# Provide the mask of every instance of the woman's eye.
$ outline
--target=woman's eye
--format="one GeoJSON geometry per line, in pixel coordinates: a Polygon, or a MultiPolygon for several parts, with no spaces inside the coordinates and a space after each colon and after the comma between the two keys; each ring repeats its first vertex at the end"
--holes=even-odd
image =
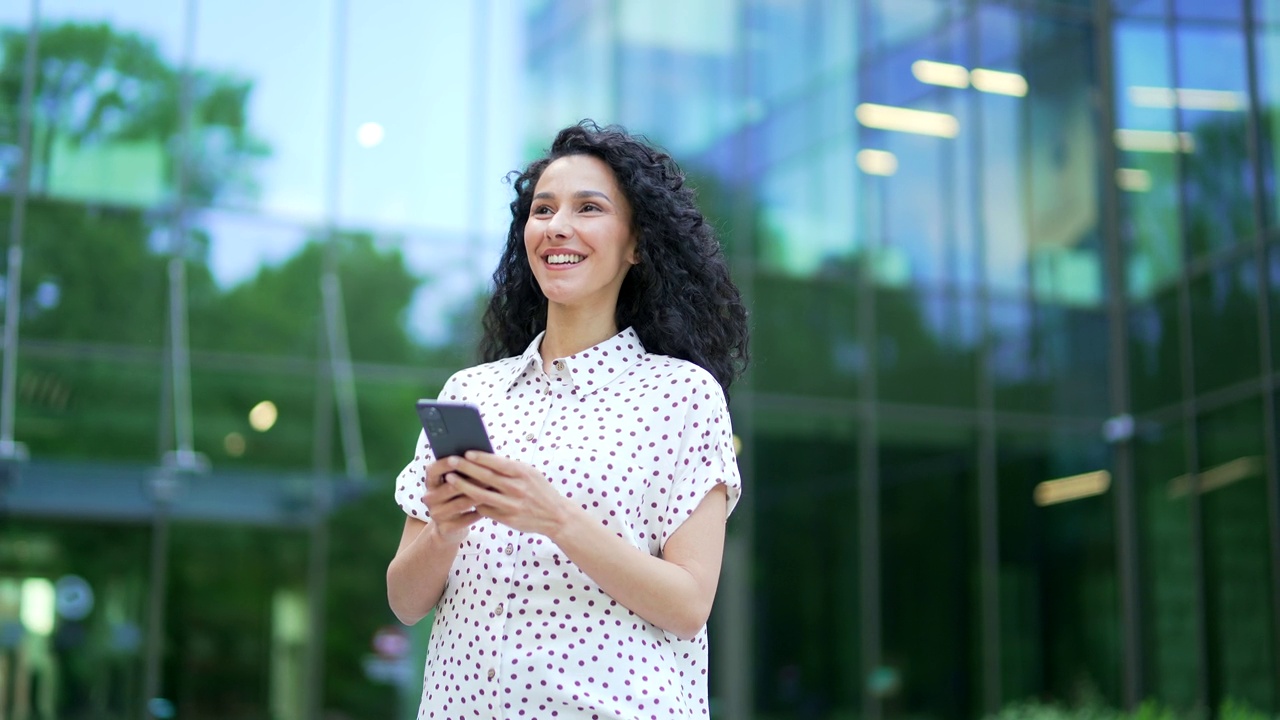
{"type": "Polygon", "coordinates": [[[539,206],[533,209],[533,215],[545,215],[551,212],[550,208],[547,206],[539,206]]]}
{"type": "Polygon", "coordinates": [[[600,210],[599,206],[592,203],[587,203],[582,206],[581,210],[585,212],[594,212],[600,210]]]}

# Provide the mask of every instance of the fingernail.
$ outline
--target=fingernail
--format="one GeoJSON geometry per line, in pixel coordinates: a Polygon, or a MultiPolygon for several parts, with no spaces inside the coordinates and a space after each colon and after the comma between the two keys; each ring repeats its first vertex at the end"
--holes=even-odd
{"type": "Polygon", "coordinates": [[[457,467],[459,460],[457,456],[452,456],[448,458],[448,460],[451,467],[457,467]]]}
{"type": "Polygon", "coordinates": [[[477,457],[477,453],[474,451],[469,451],[464,454],[467,460],[473,460],[477,457]]]}

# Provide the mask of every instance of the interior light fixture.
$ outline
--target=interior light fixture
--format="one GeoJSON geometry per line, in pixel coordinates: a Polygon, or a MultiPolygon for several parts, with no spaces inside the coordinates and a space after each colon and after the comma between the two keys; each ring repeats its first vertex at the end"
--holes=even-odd
{"type": "MultiPolygon", "coordinates": [[[[1202,494],[1225,486],[1252,476],[1261,476],[1265,470],[1263,459],[1258,456],[1245,456],[1208,469],[1198,474],[1194,488],[1202,494]]],[[[1193,479],[1191,475],[1185,474],[1172,479],[1169,484],[1169,498],[1174,499],[1184,497],[1193,491],[1193,479]]]]}
{"type": "Polygon", "coordinates": [[[257,431],[261,432],[265,432],[273,427],[278,418],[278,411],[276,406],[270,400],[265,400],[260,402],[252,408],[249,414],[249,421],[252,428],[257,431]]]}
{"type": "Polygon", "coordinates": [[[380,144],[383,140],[385,136],[385,130],[381,124],[374,122],[366,122],[359,126],[357,130],[357,140],[358,144],[365,148],[372,148],[380,144]]]}
{"type": "Polygon", "coordinates": [[[856,159],[858,167],[864,172],[870,175],[883,176],[887,177],[895,174],[898,167],[898,162],[896,157],[892,152],[872,149],[864,149],[857,152],[856,159]]]}
{"type": "Polygon", "coordinates": [[[1146,192],[1150,190],[1152,185],[1152,181],[1150,172],[1141,169],[1131,168],[1120,168],[1116,170],[1116,178],[1117,186],[1122,190],[1130,192],[1146,192]]]}
{"type": "Polygon", "coordinates": [[[1037,485],[1033,492],[1033,499],[1036,505],[1042,507],[1103,494],[1109,489],[1111,478],[1109,471],[1104,470],[1090,472],[1042,482],[1037,485]]]}
{"type": "Polygon", "coordinates": [[[961,89],[969,87],[970,82],[968,69],[960,65],[921,59],[916,61],[912,65],[912,73],[920,82],[928,84],[961,89]]]}
{"type": "Polygon", "coordinates": [[[955,138],[959,132],[959,121],[950,114],[869,103],[862,103],[855,108],[855,116],[862,125],[871,128],[948,138],[955,138]]]}
{"type": "Polygon", "coordinates": [[[1238,91],[1217,90],[1193,88],[1176,88],[1145,86],[1130,86],[1128,90],[1129,101],[1135,106],[1164,109],[1179,108],[1193,110],[1232,112],[1243,111],[1248,103],[1245,93],[1238,91]]]}
{"type": "Polygon", "coordinates": [[[1179,152],[1188,153],[1194,152],[1195,145],[1193,136],[1187,132],[1181,132],[1125,129],[1117,129],[1113,135],[1118,148],[1125,151],[1138,152],[1173,153],[1179,152]]]}
{"type": "Polygon", "coordinates": [[[47,579],[35,577],[24,579],[21,586],[19,617],[22,624],[29,632],[39,636],[47,636],[51,634],[55,626],[56,598],[54,584],[47,579]]]}
{"type": "Polygon", "coordinates": [[[1018,73],[979,68],[975,68],[969,73],[973,88],[983,92],[1018,97],[1024,97],[1028,91],[1028,85],[1026,79],[1018,73]]]}

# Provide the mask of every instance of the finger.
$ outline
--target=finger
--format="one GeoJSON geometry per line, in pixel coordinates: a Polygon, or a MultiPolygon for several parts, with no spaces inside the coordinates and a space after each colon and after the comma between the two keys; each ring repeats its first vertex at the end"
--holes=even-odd
{"type": "Polygon", "coordinates": [[[488,489],[477,482],[464,476],[451,473],[446,479],[449,486],[457,489],[464,493],[469,500],[477,505],[486,504],[499,504],[506,500],[502,493],[488,489]]]}
{"type": "Polygon", "coordinates": [[[494,488],[500,490],[508,487],[510,478],[486,467],[460,457],[451,457],[450,460],[455,472],[470,480],[475,484],[494,488]]]}
{"type": "Polygon", "coordinates": [[[424,469],[428,482],[428,488],[443,483],[443,475],[453,469],[448,458],[436,460],[426,465],[424,469]]]}
{"type": "Polygon", "coordinates": [[[504,476],[515,477],[523,474],[526,466],[517,461],[490,453],[479,451],[467,451],[462,461],[476,464],[504,476]]]}

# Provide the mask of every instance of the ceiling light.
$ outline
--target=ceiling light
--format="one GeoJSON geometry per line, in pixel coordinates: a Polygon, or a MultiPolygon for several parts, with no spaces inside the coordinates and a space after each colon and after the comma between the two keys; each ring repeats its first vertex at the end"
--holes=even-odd
{"type": "Polygon", "coordinates": [[[857,152],[856,159],[858,167],[867,174],[881,176],[891,176],[895,174],[898,167],[897,157],[892,153],[887,151],[870,149],[864,149],[857,152]]]}
{"type": "Polygon", "coordinates": [[[857,105],[855,112],[856,119],[863,125],[871,128],[949,138],[955,138],[959,132],[959,124],[957,119],[949,114],[868,103],[857,105]]]}
{"type": "Polygon", "coordinates": [[[1117,186],[1122,190],[1130,192],[1146,192],[1150,190],[1152,183],[1151,174],[1146,170],[1131,168],[1119,168],[1116,172],[1116,178],[1117,186]]]}
{"type": "Polygon", "coordinates": [[[373,122],[366,122],[357,128],[357,141],[362,147],[369,148],[375,147],[381,143],[385,136],[384,128],[379,123],[373,122]]]}
{"type": "Polygon", "coordinates": [[[1179,108],[1193,110],[1232,112],[1245,110],[1247,98],[1244,92],[1233,91],[1187,88],[1175,88],[1144,86],[1131,86],[1128,90],[1129,100],[1134,106],[1167,109],[1179,108]]]}
{"type": "Polygon", "coordinates": [[[1041,482],[1034,489],[1033,498],[1036,505],[1041,507],[1103,494],[1109,489],[1111,478],[1110,473],[1104,469],[1097,471],[1041,482]]]}
{"type": "Polygon", "coordinates": [[[249,414],[249,421],[252,428],[257,431],[261,432],[265,432],[273,427],[278,418],[278,411],[275,405],[270,401],[265,400],[260,402],[252,408],[249,414]]]}
{"type": "Polygon", "coordinates": [[[977,68],[970,72],[970,79],[974,88],[984,92],[1019,97],[1025,96],[1028,91],[1028,84],[1024,77],[1016,73],[977,68]]]}
{"type": "Polygon", "coordinates": [[[1119,149],[1132,152],[1142,152],[1173,153],[1178,152],[1189,153],[1194,152],[1194,140],[1190,133],[1186,132],[1159,131],[1127,129],[1117,129],[1114,135],[1116,144],[1119,149]]]}
{"type": "Polygon", "coordinates": [[[922,83],[962,89],[969,87],[969,71],[964,67],[959,65],[927,60],[917,60],[912,65],[912,73],[922,83]]]}

